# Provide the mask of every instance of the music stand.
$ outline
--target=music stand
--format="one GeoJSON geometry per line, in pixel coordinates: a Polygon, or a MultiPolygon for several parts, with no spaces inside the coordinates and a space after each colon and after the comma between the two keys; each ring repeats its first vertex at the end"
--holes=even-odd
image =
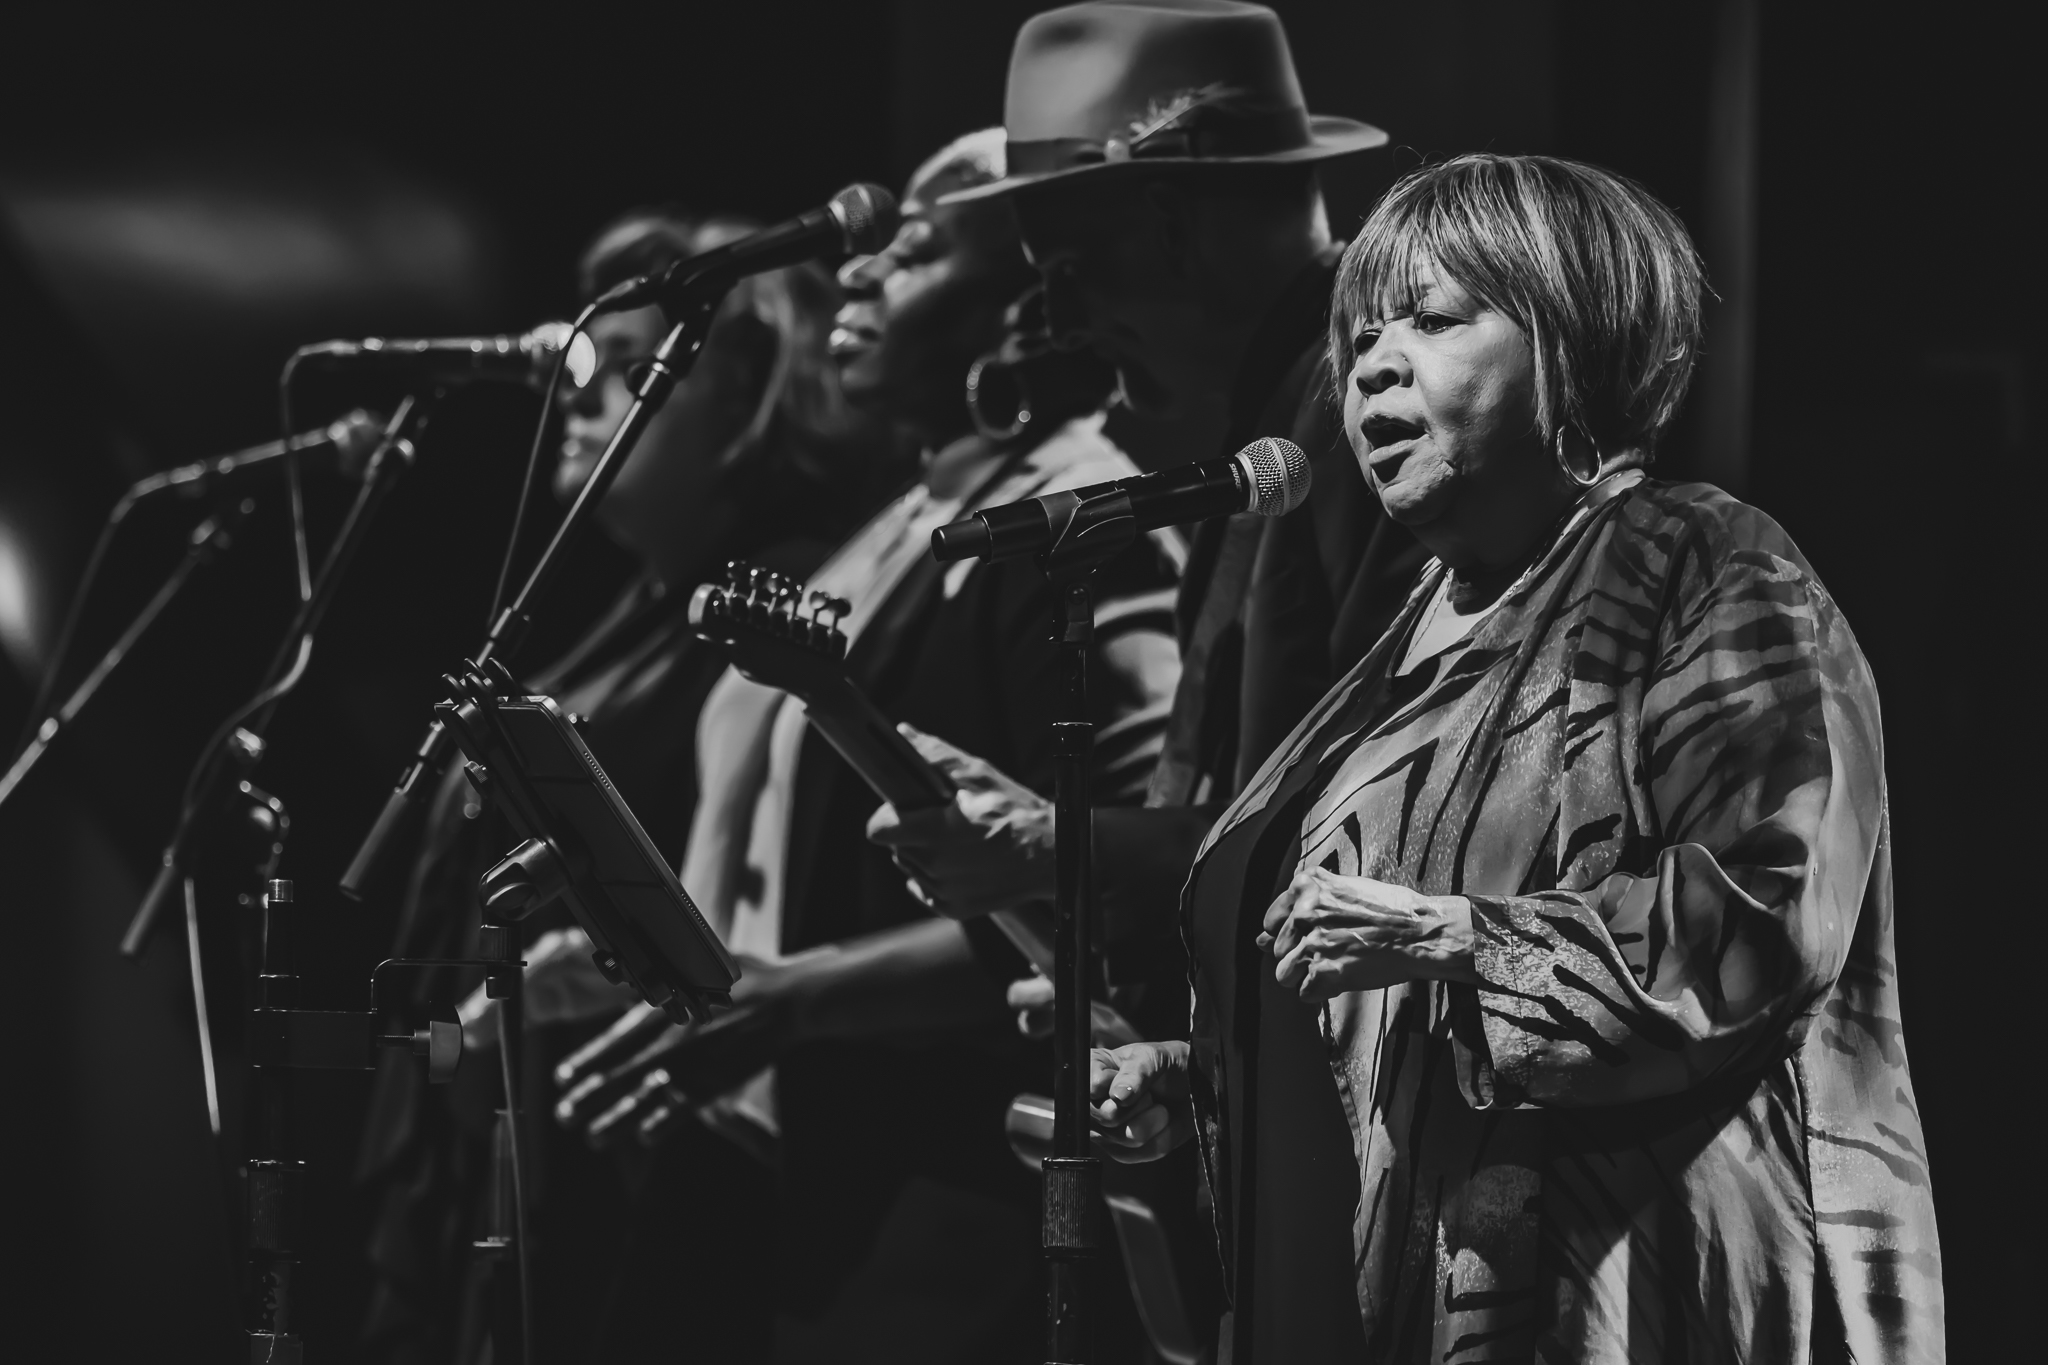
{"type": "Polygon", "coordinates": [[[497,798],[524,842],[484,876],[480,884],[486,920],[503,925],[523,918],[559,897],[595,945],[594,960],[608,979],[629,985],[678,1022],[705,1021],[716,1008],[727,1007],[740,970],[610,781],[566,714],[548,696],[517,696],[516,685],[503,666],[494,661],[447,679],[455,695],[435,712],[468,759],[467,772],[479,791],[497,798]]]}

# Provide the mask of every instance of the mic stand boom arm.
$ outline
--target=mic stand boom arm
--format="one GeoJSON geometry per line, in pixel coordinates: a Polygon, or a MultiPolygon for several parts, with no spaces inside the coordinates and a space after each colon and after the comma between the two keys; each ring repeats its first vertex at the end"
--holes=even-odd
{"type": "MultiPolygon", "coordinates": [[[[472,663],[477,669],[516,650],[530,623],[532,604],[557,572],[563,547],[590,521],[625,461],[679,381],[689,373],[704,343],[723,290],[695,299],[643,367],[632,404],[590,476],[512,603],[501,612],[472,663]]],[[[343,893],[359,900],[381,882],[402,840],[457,748],[446,728],[438,721],[433,723],[338,884],[343,893]]]]}
{"type": "Polygon", "coordinates": [[[121,952],[130,959],[142,956],[165,909],[180,889],[192,843],[199,830],[214,787],[230,764],[251,767],[261,758],[264,733],[283,695],[279,685],[297,665],[301,651],[317,628],[376,511],[415,456],[406,434],[421,407],[410,396],[396,409],[366,467],[361,487],[316,576],[309,596],[302,601],[263,676],[251,714],[214,737],[200,757],[172,835],[161,855],[159,870],[121,942],[121,952]]]}

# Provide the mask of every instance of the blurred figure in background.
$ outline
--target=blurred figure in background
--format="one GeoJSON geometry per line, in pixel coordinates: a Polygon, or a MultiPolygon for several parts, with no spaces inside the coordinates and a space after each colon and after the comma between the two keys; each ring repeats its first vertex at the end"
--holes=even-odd
{"type": "MultiPolygon", "coordinates": [[[[901,872],[863,834],[878,798],[808,724],[800,703],[731,673],[713,691],[699,732],[703,789],[682,878],[746,966],[733,1015],[704,1030],[670,1027],[658,1054],[618,1066],[631,1043],[583,1059],[569,1116],[616,1126],[705,1103],[772,1063],[772,1079],[749,1084],[751,1100],[780,1130],[776,1260],[759,1268],[776,1289],[775,1360],[980,1362],[1038,1360],[1043,1310],[1037,1179],[1008,1151],[1003,1116],[1012,1097],[1048,1086],[1049,1050],[1014,1029],[1004,990],[1031,969],[994,924],[937,919],[907,892],[901,872]],[[932,1074],[974,1077],[941,1107],[917,1101],[932,1074]]],[[[969,366],[1003,341],[1005,309],[1034,283],[1005,205],[944,206],[942,195],[1002,177],[1005,145],[998,129],[963,137],[917,170],[904,196],[902,229],[887,251],[841,271],[849,297],[833,342],[848,394],[905,425],[926,452],[922,479],[857,533],[807,584],[850,602],[848,670],[888,718],[975,749],[1039,790],[1049,789],[1056,653],[1049,640],[1051,594],[1040,568],[1028,562],[939,564],[928,554],[930,531],[975,509],[1138,472],[1100,430],[1108,376],[1075,405],[1038,411],[1004,439],[976,431],[964,395],[969,366]]],[[[1182,548],[1174,536],[1145,538],[1098,574],[1093,689],[1099,802],[1134,802],[1150,779],[1178,666],[1169,613],[1182,548]]],[[[1140,1348],[1130,1310],[1096,1334],[1103,1360],[1133,1357],[1140,1348]]]]}
{"type": "MultiPolygon", "coordinates": [[[[888,431],[845,405],[825,342],[839,292],[824,270],[805,266],[746,279],[725,301],[694,369],[652,422],[597,512],[599,525],[642,566],[618,599],[567,654],[526,681],[585,719],[583,734],[656,843],[671,859],[679,852],[694,806],[696,716],[724,661],[691,635],[683,614],[691,588],[729,558],[744,557],[792,575],[807,575],[900,477],[888,431]]],[[[527,1132],[538,1355],[585,1359],[599,1315],[621,1350],[636,1360],[648,1328],[641,1296],[607,1288],[623,1246],[634,1243],[634,1263],[672,1274],[662,1309],[668,1322],[685,1284],[701,1286],[707,1310],[692,1317],[695,1346],[709,1350],[766,1315],[735,1312],[749,1284],[721,1284],[715,1272],[730,1259],[691,1256],[688,1243],[659,1231],[641,1236],[627,1209],[658,1211],[656,1229],[706,1221],[742,1235],[762,1220],[702,1201],[766,1186],[766,1171],[732,1145],[706,1136],[628,1165],[595,1156],[542,1120],[527,1132]],[[678,1166],[702,1176],[684,1188],[671,1178],[678,1166]]],[[[467,1253],[489,1184],[488,1143],[499,1090],[496,1068],[474,1054],[448,1092],[428,1092],[410,1066],[388,1066],[380,1073],[357,1178],[381,1203],[370,1254],[379,1279],[363,1336],[378,1360],[476,1361],[484,1333],[484,1278],[467,1253]]],[[[406,890],[394,953],[406,956],[473,956],[477,878],[517,840],[455,769],[435,800],[406,890]]],[[[589,328],[597,363],[580,386],[565,376],[563,440],[552,489],[565,504],[581,490],[632,401],[628,374],[668,330],[658,308],[600,316],[589,328]]],[[[588,248],[578,270],[582,298],[744,234],[748,223],[639,210],[612,223],[588,248]]],[[[545,1096],[544,1076],[581,1034],[543,1025],[566,1012],[537,997],[529,1017],[539,1032],[526,1053],[528,1095],[545,1096]]],[[[527,956],[543,959],[575,948],[561,913],[534,921],[527,956]]],[[[493,1045],[494,1012],[469,1019],[472,1047],[493,1045]]],[[[422,980],[422,998],[450,999],[459,984],[422,980]]],[[[603,1006],[616,1013],[628,1000],[600,982],[603,1006]]]]}

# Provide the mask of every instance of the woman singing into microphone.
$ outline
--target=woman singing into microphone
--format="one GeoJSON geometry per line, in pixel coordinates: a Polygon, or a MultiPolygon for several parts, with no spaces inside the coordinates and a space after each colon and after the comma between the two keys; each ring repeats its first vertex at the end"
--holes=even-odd
{"type": "Polygon", "coordinates": [[[1699,348],[1702,275],[1683,226],[1637,186],[1594,168],[1549,158],[1469,156],[1411,174],[1377,208],[1343,259],[1331,315],[1347,432],[1381,504],[1435,555],[1390,631],[1277,751],[1210,833],[1182,900],[1197,992],[1191,1039],[1096,1053],[1095,1112],[1127,1159],[1198,1135],[1216,1202],[1237,1361],[1937,1361],[1943,1350],[1941,1266],[1927,1168],[1900,1025],[1881,728],[1875,682],[1839,607],[1781,527],[1715,488],[1651,479],[1644,470],[1681,404],[1699,348]]]}

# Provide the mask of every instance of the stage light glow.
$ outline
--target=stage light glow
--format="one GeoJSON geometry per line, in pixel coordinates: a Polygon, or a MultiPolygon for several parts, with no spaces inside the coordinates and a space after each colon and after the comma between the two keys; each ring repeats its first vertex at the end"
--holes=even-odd
{"type": "Polygon", "coordinates": [[[37,627],[37,596],[32,559],[28,548],[8,525],[0,521],[0,648],[4,648],[19,670],[32,676],[41,668],[42,654],[37,627]]]}
{"type": "Polygon", "coordinates": [[[588,385],[595,373],[597,365],[597,357],[594,344],[586,332],[577,332],[570,343],[565,363],[568,375],[575,387],[582,388],[588,385]]]}

